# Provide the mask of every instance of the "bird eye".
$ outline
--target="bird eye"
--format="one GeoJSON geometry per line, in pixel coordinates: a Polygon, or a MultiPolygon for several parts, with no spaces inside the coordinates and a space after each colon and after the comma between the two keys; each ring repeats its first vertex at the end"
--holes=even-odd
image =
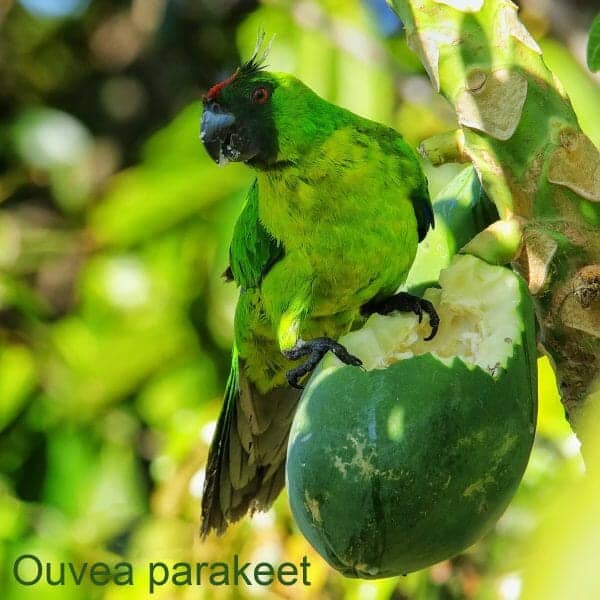
{"type": "Polygon", "coordinates": [[[270,96],[270,92],[267,88],[263,86],[259,86],[252,91],[251,99],[252,103],[260,105],[265,104],[269,100],[270,96]]]}

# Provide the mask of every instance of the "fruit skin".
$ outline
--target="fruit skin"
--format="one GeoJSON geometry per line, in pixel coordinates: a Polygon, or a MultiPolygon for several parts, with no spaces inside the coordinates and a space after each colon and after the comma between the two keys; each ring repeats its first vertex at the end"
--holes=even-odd
{"type": "Polygon", "coordinates": [[[329,564],[348,577],[381,578],[415,571],[460,553],[490,529],[508,505],[517,488],[526,466],[534,437],[537,408],[536,350],[533,308],[523,280],[519,280],[521,303],[517,310],[524,322],[522,338],[516,342],[506,367],[495,379],[478,367],[469,367],[456,358],[448,367],[429,354],[402,360],[382,370],[363,371],[346,366],[320,368],[309,382],[296,413],[288,446],[287,483],[292,512],[301,531],[329,564]]]}

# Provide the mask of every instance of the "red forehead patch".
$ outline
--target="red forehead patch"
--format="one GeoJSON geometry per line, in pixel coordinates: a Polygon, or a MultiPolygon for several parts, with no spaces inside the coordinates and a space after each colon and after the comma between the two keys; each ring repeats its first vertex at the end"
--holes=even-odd
{"type": "Polygon", "coordinates": [[[223,88],[224,88],[231,83],[236,79],[238,75],[240,70],[238,68],[232,75],[223,81],[215,85],[203,96],[203,100],[211,101],[216,99],[223,88]]]}

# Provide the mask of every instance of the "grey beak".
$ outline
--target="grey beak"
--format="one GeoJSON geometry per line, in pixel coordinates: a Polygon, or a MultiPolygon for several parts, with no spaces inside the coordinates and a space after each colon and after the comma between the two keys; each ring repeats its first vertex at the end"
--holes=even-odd
{"type": "Polygon", "coordinates": [[[226,112],[221,112],[218,105],[206,106],[202,116],[200,137],[210,157],[217,163],[221,163],[224,158],[222,150],[225,142],[236,120],[233,114],[226,112]]]}

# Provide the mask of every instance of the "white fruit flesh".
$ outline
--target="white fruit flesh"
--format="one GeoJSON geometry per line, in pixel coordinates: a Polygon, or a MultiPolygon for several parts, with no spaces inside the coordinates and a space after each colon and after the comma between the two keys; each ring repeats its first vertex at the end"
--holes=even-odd
{"type": "MultiPolygon", "coordinates": [[[[439,280],[440,288],[429,288],[423,296],[433,303],[440,318],[440,326],[434,340],[424,341],[430,331],[429,320],[425,315],[420,325],[415,314],[409,313],[394,313],[388,316],[372,315],[363,328],[343,336],[340,341],[350,352],[363,360],[363,366],[368,370],[385,368],[394,363],[421,354],[430,353],[449,365],[455,357],[472,366],[478,366],[493,376],[498,376],[513,353],[513,346],[521,344],[523,322],[517,309],[523,292],[520,288],[517,276],[510,269],[490,265],[470,255],[457,255],[450,266],[441,272],[439,280]]],[[[335,357],[328,355],[323,368],[340,365],[335,357]]]]}

